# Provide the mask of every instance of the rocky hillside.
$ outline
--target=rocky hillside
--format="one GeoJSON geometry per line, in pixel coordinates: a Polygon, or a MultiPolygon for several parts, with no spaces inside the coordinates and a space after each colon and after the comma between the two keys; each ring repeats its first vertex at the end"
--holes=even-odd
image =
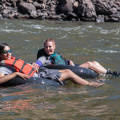
{"type": "Polygon", "coordinates": [[[103,22],[119,22],[120,20],[120,0],[0,0],[0,19],[6,19],[4,18],[15,19],[33,19],[46,20],[44,19],[51,20],[59,20],[78,21],[84,21],[103,22]]]}

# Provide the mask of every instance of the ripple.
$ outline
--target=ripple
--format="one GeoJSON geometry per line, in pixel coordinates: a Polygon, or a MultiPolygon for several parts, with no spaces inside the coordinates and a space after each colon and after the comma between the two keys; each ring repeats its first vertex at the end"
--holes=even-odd
{"type": "Polygon", "coordinates": [[[120,51],[108,50],[103,50],[97,49],[99,50],[95,52],[99,52],[100,54],[100,52],[107,53],[120,53],[120,51]]]}
{"type": "Polygon", "coordinates": [[[23,30],[22,29],[18,30],[12,29],[0,29],[1,32],[5,32],[9,33],[16,32],[22,32],[23,30]]]}

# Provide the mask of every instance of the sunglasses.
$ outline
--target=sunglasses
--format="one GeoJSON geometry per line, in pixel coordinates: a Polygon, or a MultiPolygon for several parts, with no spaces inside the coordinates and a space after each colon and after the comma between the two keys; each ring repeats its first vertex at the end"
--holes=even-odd
{"type": "Polygon", "coordinates": [[[4,53],[2,54],[7,54],[8,52],[11,53],[13,51],[9,50],[8,51],[6,50],[2,52],[4,53]]]}

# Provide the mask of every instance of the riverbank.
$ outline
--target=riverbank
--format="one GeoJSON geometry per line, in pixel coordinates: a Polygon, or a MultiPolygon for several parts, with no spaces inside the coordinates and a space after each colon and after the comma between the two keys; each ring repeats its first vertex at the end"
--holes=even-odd
{"type": "Polygon", "coordinates": [[[44,19],[50,20],[75,21],[82,21],[101,22],[119,22],[120,20],[120,0],[1,0],[0,3],[0,19],[31,19],[46,20],[44,19]]]}

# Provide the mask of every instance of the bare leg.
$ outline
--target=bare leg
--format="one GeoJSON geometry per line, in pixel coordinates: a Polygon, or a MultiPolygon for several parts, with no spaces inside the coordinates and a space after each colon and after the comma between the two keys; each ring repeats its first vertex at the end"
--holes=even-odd
{"type": "Polygon", "coordinates": [[[70,70],[68,69],[64,70],[60,70],[58,71],[62,73],[60,79],[59,79],[61,82],[68,79],[69,80],[70,80],[74,83],[76,83],[82,85],[88,85],[89,83],[89,82],[85,80],[78,76],[70,70]]]}
{"type": "Polygon", "coordinates": [[[72,70],[67,69],[65,70],[60,70],[58,71],[62,73],[60,79],[58,79],[62,82],[66,80],[70,80],[74,83],[76,83],[82,85],[96,86],[98,86],[103,85],[101,83],[93,82],[89,82],[80,77],[71,71],[72,70]]]}
{"type": "Polygon", "coordinates": [[[85,67],[83,68],[91,69],[98,73],[99,75],[101,73],[106,74],[107,70],[97,62],[95,61],[91,62],[87,62],[80,65],[80,67],[85,67]]]}
{"type": "Polygon", "coordinates": [[[97,66],[105,70],[107,70],[101,65],[99,65],[101,64],[96,61],[93,61],[92,63],[97,66]]]}

